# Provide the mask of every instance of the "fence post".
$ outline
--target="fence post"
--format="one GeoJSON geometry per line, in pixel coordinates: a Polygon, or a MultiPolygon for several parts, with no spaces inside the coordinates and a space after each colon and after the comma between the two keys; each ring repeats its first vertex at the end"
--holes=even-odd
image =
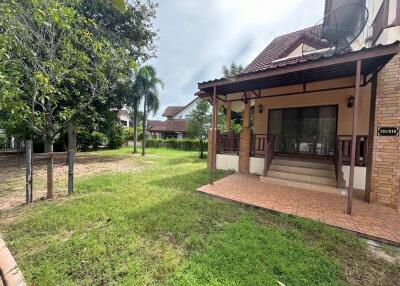
{"type": "Polygon", "coordinates": [[[26,174],[26,204],[29,204],[33,202],[32,185],[33,178],[32,175],[32,140],[26,140],[25,146],[26,148],[25,156],[26,174]]]}
{"type": "Polygon", "coordinates": [[[68,158],[68,193],[69,195],[73,193],[74,185],[73,187],[74,175],[74,168],[76,139],[76,131],[75,131],[73,123],[69,123],[68,126],[68,150],[67,154],[68,158]]]}

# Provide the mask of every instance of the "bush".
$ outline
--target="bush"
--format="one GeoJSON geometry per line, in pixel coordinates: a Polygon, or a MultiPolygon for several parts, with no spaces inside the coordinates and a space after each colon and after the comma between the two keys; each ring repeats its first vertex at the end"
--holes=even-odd
{"type": "Polygon", "coordinates": [[[0,135],[0,150],[5,149],[6,147],[6,143],[7,141],[5,136],[0,135]]]}
{"type": "Polygon", "coordinates": [[[98,150],[101,145],[102,145],[104,140],[107,138],[103,133],[95,131],[93,132],[88,132],[84,130],[78,130],[77,135],[77,146],[78,150],[83,151],[87,151],[91,149],[96,150],[98,150]]]}
{"type": "Polygon", "coordinates": [[[123,142],[125,143],[130,140],[133,140],[134,129],[130,127],[124,127],[122,131],[123,142]]]}
{"type": "MultiPolygon", "coordinates": [[[[196,139],[184,139],[180,140],[176,139],[147,139],[146,142],[146,147],[151,148],[167,148],[180,150],[189,151],[199,151],[200,149],[200,141],[196,139]]],[[[203,150],[207,150],[207,142],[203,142],[203,150]]]]}
{"type": "Polygon", "coordinates": [[[108,139],[109,143],[108,144],[109,148],[113,149],[117,149],[121,147],[122,146],[124,142],[123,133],[123,128],[120,126],[116,126],[109,130],[108,135],[108,139]]]}
{"type": "Polygon", "coordinates": [[[100,146],[102,146],[104,141],[108,138],[104,135],[104,134],[100,132],[95,131],[91,134],[92,146],[93,150],[98,150],[100,146]]]}

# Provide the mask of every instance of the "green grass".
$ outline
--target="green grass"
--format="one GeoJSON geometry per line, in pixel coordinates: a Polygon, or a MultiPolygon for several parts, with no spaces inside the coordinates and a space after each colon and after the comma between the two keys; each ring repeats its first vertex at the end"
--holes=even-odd
{"type": "MultiPolygon", "coordinates": [[[[207,183],[208,175],[205,160],[198,160],[196,152],[173,151],[164,149],[148,150],[149,157],[134,157],[144,167],[135,173],[106,174],[78,180],[75,193],[72,197],[51,201],[44,201],[22,210],[17,221],[10,225],[2,225],[2,231],[26,278],[33,285],[277,285],[277,280],[287,285],[391,285],[400,279],[400,266],[383,261],[370,255],[364,242],[352,235],[312,221],[245,207],[241,205],[216,199],[196,192],[196,188],[207,183]]],[[[130,147],[117,150],[95,152],[103,156],[130,156],[130,147]]],[[[220,172],[219,177],[229,174],[220,172]]]]}

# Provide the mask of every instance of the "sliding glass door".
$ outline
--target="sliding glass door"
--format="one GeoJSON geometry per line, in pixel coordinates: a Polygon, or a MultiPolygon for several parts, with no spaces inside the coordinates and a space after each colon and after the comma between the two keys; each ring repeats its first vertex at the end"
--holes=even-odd
{"type": "Polygon", "coordinates": [[[323,156],[333,156],[334,154],[337,123],[337,106],[323,106],[321,107],[289,108],[285,109],[275,109],[269,111],[269,134],[275,135],[275,152],[281,153],[310,155],[323,156]]]}

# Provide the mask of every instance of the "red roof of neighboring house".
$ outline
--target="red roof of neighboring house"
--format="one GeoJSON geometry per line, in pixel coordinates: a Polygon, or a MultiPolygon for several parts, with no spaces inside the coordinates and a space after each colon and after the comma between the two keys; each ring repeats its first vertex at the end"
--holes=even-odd
{"type": "Polygon", "coordinates": [[[156,125],[160,124],[162,121],[160,120],[147,120],[147,129],[151,129],[150,128],[155,126],[156,125]]]}
{"type": "Polygon", "coordinates": [[[162,116],[167,117],[171,117],[173,116],[184,108],[186,107],[184,106],[168,106],[165,110],[163,114],[162,115],[162,116]]]}
{"type": "Polygon", "coordinates": [[[150,128],[149,127],[149,131],[158,132],[186,132],[187,130],[187,124],[188,120],[182,119],[171,119],[160,123],[150,128]]]}
{"type": "Polygon", "coordinates": [[[241,74],[263,71],[268,69],[291,64],[307,61],[307,58],[303,57],[292,58],[278,63],[273,63],[273,61],[286,56],[294,49],[303,42],[315,46],[323,47],[324,43],[314,39],[308,36],[311,32],[314,35],[321,36],[322,32],[322,26],[320,25],[307,28],[276,37],[245,69],[241,74]]]}

